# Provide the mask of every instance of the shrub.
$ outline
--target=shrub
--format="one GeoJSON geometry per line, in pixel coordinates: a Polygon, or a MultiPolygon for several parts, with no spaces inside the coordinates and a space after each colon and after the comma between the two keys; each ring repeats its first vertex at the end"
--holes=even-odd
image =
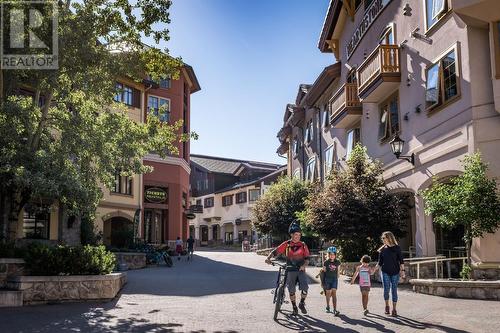
{"type": "Polygon", "coordinates": [[[14,242],[0,242],[0,258],[23,258],[24,256],[24,249],[16,247],[14,242]]]}
{"type": "Polygon", "coordinates": [[[52,247],[42,244],[34,243],[28,246],[24,258],[26,263],[26,267],[31,275],[40,275],[44,276],[51,275],[94,275],[107,274],[111,273],[116,264],[116,258],[112,253],[106,250],[104,246],[94,246],[88,245],[81,247],[58,246],[52,247]]]}

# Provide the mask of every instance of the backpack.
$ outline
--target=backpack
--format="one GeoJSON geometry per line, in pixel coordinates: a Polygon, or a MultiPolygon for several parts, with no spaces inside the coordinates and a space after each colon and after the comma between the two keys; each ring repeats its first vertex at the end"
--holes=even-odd
{"type": "MultiPolygon", "coordinates": [[[[290,245],[291,241],[292,240],[288,240],[287,242],[287,246],[285,250],[285,255],[287,258],[291,247],[290,245]]],[[[300,241],[302,248],[305,249],[305,245],[306,246],[304,242],[302,241],[300,241]]]]}

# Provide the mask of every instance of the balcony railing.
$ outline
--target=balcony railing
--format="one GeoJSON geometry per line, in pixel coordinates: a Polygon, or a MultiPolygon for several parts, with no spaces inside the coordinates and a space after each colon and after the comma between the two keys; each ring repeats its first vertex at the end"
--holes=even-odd
{"type": "Polygon", "coordinates": [[[374,81],[385,74],[396,74],[400,75],[399,47],[396,45],[379,45],[360,66],[358,70],[359,91],[361,95],[364,90],[374,81]]]}
{"type": "Polygon", "coordinates": [[[356,83],[346,83],[338,90],[330,100],[331,115],[330,122],[335,125],[341,118],[345,118],[344,112],[348,113],[352,113],[351,110],[360,111],[361,109],[361,103],[358,97],[358,89],[356,83]]]}

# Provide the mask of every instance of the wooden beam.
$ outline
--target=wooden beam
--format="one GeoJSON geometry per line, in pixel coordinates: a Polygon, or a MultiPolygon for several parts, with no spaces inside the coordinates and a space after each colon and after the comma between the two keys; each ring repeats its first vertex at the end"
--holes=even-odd
{"type": "Polygon", "coordinates": [[[339,60],[339,40],[337,39],[331,39],[326,41],[329,47],[332,51],[337,60],[338,58],[339,60]]]}

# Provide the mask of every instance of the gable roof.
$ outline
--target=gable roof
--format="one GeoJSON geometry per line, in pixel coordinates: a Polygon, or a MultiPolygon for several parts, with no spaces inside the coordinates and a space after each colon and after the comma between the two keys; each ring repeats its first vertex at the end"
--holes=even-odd
{"type": "Polygon", "coordinates": [[[327,42],[327,40],[331,37],[337,23],[340,13],[342,6],[342,0],[330,0],[330,2],[322,29],[319,40],[318,44],[318,48],[319,48],[321,52],[327,53],[331,53],[332,51],[327,42]]]}
{"type": "Polygon", "coordinates": [[[242,183],[239,182],[219,190],[215,192],[213,192],[217,194],[230,191],[241,188],[258,184],[265,181],[270,180],[272,181],[277,179],[281,175],[286,173],[287,169],[287,165],[282,165],[274,171],[268,174],[257,179],[246,182],[242,182],[242,183]]]}
{"type": "Polygon", "coordinates": [[[248,168],[255,169],[274,170],[278,169],[280,165],[271,163],[242,160],[202,155],[191,154],[191,162],[195,163],[195,164],[208,172],[227,174],[235,174],[242,165],[248,168]]]}

